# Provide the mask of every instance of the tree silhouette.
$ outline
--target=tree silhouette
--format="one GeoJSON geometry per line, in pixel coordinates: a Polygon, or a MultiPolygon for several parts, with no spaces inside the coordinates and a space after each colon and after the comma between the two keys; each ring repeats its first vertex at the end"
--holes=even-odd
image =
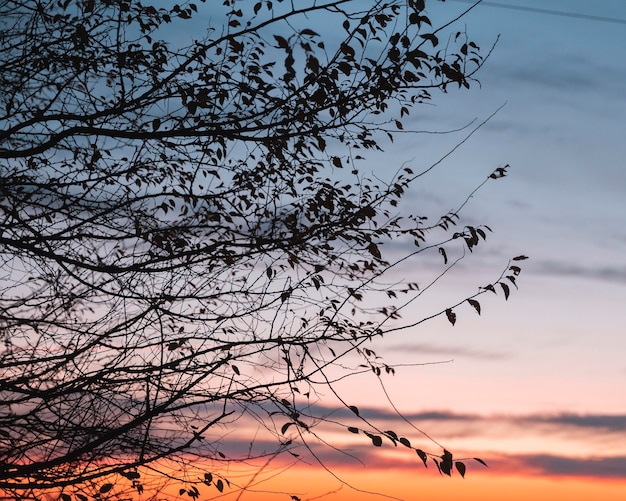
{"type": "MultiPolygon", "coordinates": [[[[484,60],[477,45],[451,23],[432,27],[423,1],[225,1],[221,5],[150,3],[133,0],[7,0],[0,4],[0,255],[2,260],[0,310],[0,491],[21,500],[46,493],[64,501],[120,496],[150,488],[147,475],[180,484],[180,493],[196,499],[202,483],[221,491],[238,487],[223,476],[219,464],[292,451],[293,442],[306,443],[325,416],[315,413],[316,391],[333,388],[332,371],[342,370],[342,361],[355,353],[376,377],[395,372],[367,347],[369,340],[426,320],[398,321],[402,308],[422,291],[413,281],[382,287],[382,278],[398,261],[427,252],[439,253],[443,273],[453,265],[447,262],[446,243],[472,250],[485,236],[485,228],[460,225],[458,211],[434,221],[396,208],[406,189],[421,175],[406,167],[391,175],[367,175],[358,161],[404,129],[402,121],[435,90],[469,87],[484,60]],[[275,440],[273,449],[228,452],[226,434],[248,419],[261,423],[275,440]],[[401,257],[388,258],[382,244],[395,240],[415,245],[401,257]]],[[[379,447],[384,439],[414,449],[409,440],[364,419],[348,429],[379,447]]],[[[480,313],[476,297],[498,284],[507,296],[520,267],[507,265],[507,272],[466,300],[480,313]]],[[[446,475],[454,469],[451,452],[415,450],[425,464],[430,457],[446,475]]],[[[441,311],[454,324],[456,304],[441,311]]],[[[359,419],[359,410],[346,402],[345,406],[359,419]]],[[[499,168],[491,177],[503,177],[507,168],[499,168]]]]}

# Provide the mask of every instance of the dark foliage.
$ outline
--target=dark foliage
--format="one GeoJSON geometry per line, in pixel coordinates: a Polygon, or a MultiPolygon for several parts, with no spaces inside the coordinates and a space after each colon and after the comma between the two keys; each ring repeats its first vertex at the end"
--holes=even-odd
{"type": "MultiPolygon", "coordinates": [[[[349,353],[362,355],[364,367],[379,376],[395,371],[364,346],[372,338],[383,335],[389,321],[399,318],[402,303],[420,293],[415,283],[405,283],[383,290],[388,303],[372,310],[367,296],[381,297],[377,280],[393,265],[383,251],[385,241],[410,238],[415,244],[413,255],[431,249],[447,258],[443,245],[454,240],[470,250],[486,237],[484,228],[467,227],[452,233],[459,216],[454,212],[433,223],[415,214],[396,215],[398,202],[417,174],[407,167],[383,182],[360,171],[357,161],[405,128],[402,121],[435,90],[468,87],[483,61],[476,43],[448,26],[433,28],[422,1],[223,1],[223,5],[119,0],[0,1],[0,431],[0,491],[22,499],[45,491],[66,501],[110,497],[128,490],[144,491],[146,474],[171,475],[171,461],[180,467],[180,493],[196,499],[203,484],[220,492],[234,487],[220,473],[219,464],[268,454],[268,450],[231,453],[222,437],[248,418],[263,424],[276,439],[271,453],[290,452],[291,440],[305,442],[322,417],[314,414],[316,387],[333,388],[329,375],[349,353]]],[[[435,461],[444,474],[466,470],[448,451],[427,453],[390,431],[383,432],[363,418],[352,433],[365,433],[376,447],[386,438],[435,461]]],[[[514,285],[519,268],[511,265],[508,281],[514,285]]],[[[480,314],[475,295],[467,301],[480,314]]],[[[444,313],[454,323],[453,306],[444,313]]]]}

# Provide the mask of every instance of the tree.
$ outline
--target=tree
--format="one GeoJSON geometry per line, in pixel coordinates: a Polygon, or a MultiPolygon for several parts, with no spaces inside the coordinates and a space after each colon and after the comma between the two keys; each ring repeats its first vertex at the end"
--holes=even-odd
{"type": "MultiPolygon", "coordinates": [[[[380,289],[381,278],[407,255],[389,260],[382,245],[392,240],[414,241],[412,256],[439,251],[444,270],[449,268],[445,247],[459,243],[471,251],[485,236],[485,227],[460,226],[458,211],[434,221],[397,209],[401,197],[420,175],[405,167],[384,182],[364,173],[358,161],[403,128],[402,120],[435,91],[469,87],[484,60],[477,45],[452,22],[433,28],[422,1],[223,1],[223,6],[151,4],[134,0],[7,0],[1,3],[0,249],[2,264],[0,311],[0,490],[19,499],[49,494],[65,501],[127,495],[127,489],[143,492],[149,473],[177,482],[182,493],[196,499],[201,482],[221,491],[230,487],[218,464],[270,454],[252,448],[236,457],[221,450],[220,439],[242,418],[260,421],[275,438],[273,453],[290,453],[292,440],[306,442],[322,418],[311,404],[319,388],[334,388],[330,375],[349,354],[358,354],[376,377],[395,372],[366,347],[371,339],[425,320],[398,322],[402,308],[421,292],[412,281],[380,289]]],[[[364,420],[348,429],[379,447],[383,438],[412,449],[410,441],[364,420]]],[[[499,284],[506,297],[520,268],[508,265],[504,275],[466,300],[480,313],[477,296],[499,284]]],[[[422,460],[433,458],[442,472],[450,475],[453,463],[450,452],[416,450],[422,460]]],[[[454,305],[439,312],[455,322],[454,305]]],[[[498,168],[491,177],[503,177],[507,168],[498,168]]],[[[342,400],[356,416],[359,410],[342,400]]]]}

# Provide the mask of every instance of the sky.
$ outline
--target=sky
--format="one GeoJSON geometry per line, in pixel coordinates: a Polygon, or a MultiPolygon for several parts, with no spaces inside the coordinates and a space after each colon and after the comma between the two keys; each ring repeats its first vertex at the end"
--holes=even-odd
{"type": "MultiPolygon", "coordinates": [[[[385,441],[381,448],[373,448],[367,437],[328,430],[326,437],[338,450],[310,445],[328,470],[309,460],[271,461],[266,465],[254,464],[225,472],[240,484],[248,482],[248,493],[218,495],[227,499],[276,500],[276,492],[289,492],[303,500],[328,499],[341,501],[384,498],[482,501],[539,498],[553,501],[586,499],[623,500],[626,489],[626,325],[623,314],[626,297],[626,11],[625,0],[488,0],[472,9],[459,24],[484,51],[496,44],[471,90],[440,95],[402,121],[406,130],[451,131],[498,113],[411,189],[404,203],[435,216],[458,207],[478,184],[497,168],[510,165],[507,177],[486,184],[469,202],[464,212],[470,224],[487,224],[494,230],[477,250],[415,306],[418,317],[442,304],[453,303],[496,279],[514,255],[529,256],[507,302],[502,295],[482,297],[480,317],[468,304],[456,309],[457,321],[453,327],[443,316],[375,342],[371,347],[397,368],[396,376],[384,378],[384,389],[371,374],[356,375],[337,384],[338,391],[359,407],[361,415],[431,451],[444,446],[467,464],[466,478],[442,478],[431,463],[427,469],[412,452],[385,441]],[[390,400],[411,425],[394,413],[390,400]],[[484,459],[488,468],[471,458],[484,459]]],[[[428,168],[453,149],[471,129],[451,134],[402,134],[380,154],[369,154],[367,167],[377,174],[393,173],[403,164],[418,172],[428,168]]],[[[455,17],[473,3],[463,0],[429,1],[426,13],[435,25],[455,17]]],[[[429,262],[410,261],[396,273],[420,281],[429,262]]],[[[250,439],[233,435],[228,445],[246,447],[250,439]]],[[[334,417],[334,406],[325,410],[334,417]]]]}
{"type": "MultiPolygon", "coordinates": [[[[501,295],[483,299],[480,317],[469,307],[458,309],[455,327],[443,317],[384,340],[374,347],[390,363],[423,365],[400,368],[394,378],[385,379],[388,396],[412,423],[451,450],[487,461],[489,469],[470,459],[466,478],[441,478],[432,467],[425,470],[418,459],[386,443],[378,452],[353,437],[345,448],[358,453],[367,465],[331,455],[326,459],[334,474],[356,487],[405,499],[431,498],[475,500],[536,498],[555,500],[600,499],[607,501],[623,499],[626,488],[626,325],[623,315],[626,292],[626,4],[623,0],[499,0],[478,5],[462,20],[468,32],[484,49],[498,39],[495,49],[478,76],[480,83],[469,91],[440,95],[405,122],[406,129],[450,130],[500,111],[413,190],[408,201],[428,210],[454,209],[495,168],[510,164],[509,176],[486,185],[470,202],[465,212],[471,221],[487,224],[494,230],[486,242],[453,276],[438,284],[432,298],[455,299],[496,278],[512,256],[527,254],[518,285],[507,302],[501,295]]],[[[382,165],[394,170],[405,162],[416,171],[435,162],[462,139],[463,134],[403,136],[378,157],[370,157],[373,171],[382,165]]],[[[302,500],[333,492],[323,500],[383,499],[350,489],[329,473],[300,464],[281,477],[280,486],[292,485],[302,500]]],[[[433,445],[391,412],[382,388],[367,377],[347,380],[342,389],[364,413],[425,442],[423,446],[433,445]]],[[[446,20],[468,7],[467,1],[428,2],[430,20],[446,20]]],[[[413,263],[401,270],[402,274],[421,274],[420,264],[413,263]]]]}
{"type": "MultiPolygon", "coordinates": [[[[308,459],[251,464],[235,467],[224,474],[240,484],[250,483],[248,492],[213,496],[256,501],[290,499],[275,492],[288,492],[304,500],[423,499],[480,501],[539,498],[552,501],[588,499],[624,500],[626,481],[626,287],[626,0],[496,0],[483,2],[466,15],[460,24],[484,51],[497,42],[471,90],[440,95],[404,120],[405,129],[450,131],[499,112],[409,191],[404,203],[435,216],[455,208],[495,169],[510,164],[507,177],[486,184],[469,202],[464,212],[471,224],[487,224],[494,230],[480,247],[415,306],[418,317],[441,303],[455,303],[498,277],[513,256],[526,255],[518,285],[506,302],[502,295],[482,297],[480,316],[467,304],[456,309],[457,321],[453,327],[444,316],[376,341],[371,347],[397,368],[396,375],[383,378],[384,387],[368,372],[337,383],[337,390],[359,408],[362,416],[428,450],[449,449],[468,466],[466,476],[441,477],[430,462],[427,469],[413,452],[386,441],[376,449],[365,435],[319,427],[336,449],[310,444],[327,469],[308,459]]],[[[428,168],[454,148],[470,129],[452,134],[403,134],[381,154],[370,154],[364,167],[378,174],[393,173],[404,163],[417,172],[428,168]]],[[[472,4],[463,0],[428,1],[427,14],[436,25],[456,16],[472,4]]],[[[409,261],[396,273],[420,281],[427,263],[409,261]]],[[[338,413],[330,403],[317,402],[317,411],[347,424],[354,415],[338,413]]],[[[234,430],[227,443],[232,448],[248,446],[251,438],[234,430]]]]}

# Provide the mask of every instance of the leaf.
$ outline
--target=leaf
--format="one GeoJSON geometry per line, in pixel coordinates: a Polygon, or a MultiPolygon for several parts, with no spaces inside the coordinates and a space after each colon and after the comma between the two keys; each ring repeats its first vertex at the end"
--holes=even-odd
{"type": "Polygon", "coordinates": [[[406,438],[405,437],[401,437],[399,440],[403,445],[409,448],[411,447],[410,441],[406,438]]]}
{"type": "Polygon", "coordinates": [[[439,42],[438,39],[434,33],[430,33],[432,34],[428,34],[420,35],[420,37],[431,42],[434,48],[435,47],[437,46],[439,42]]]}
{"type": "Polygon", "coordinates": [[[513,258],[512,257],[512,261],[519,261],[529,259],[528,257],[524,255],[519,255],[521,256],[517,256],[513,258]]]}
{"type": "Polygon", "coordinates": [[[473,459],[481,464],[486,467],[488,467],[487,463],[481,459],[479,458],[473,458],[473,459]]]}
{"type": "Polygon", "coordinates": [[[285,49],[289,47],[289,45],[287,41],[284,37],[278,35],[274,35],[274,37],[277,43],[279,48],[281,48],[285,49]]]}
{"type": "Polygon", "coordinates": [[[348,406],[348,407],[352,412],[358,416],[359,416],[359,411],[357,407],[352,405],[348,406]]]}
{"type": "Polygon", "coordinates": [[[281,434],[283,434],[284,435],[286,431],[287,431],[290,426],[294,424],[293,422],[286,422],[281,428],[281,434]]]}
{"type": "Polygon", "coordinates": [[[220,493],[223,492],[224,488],[224,484],[222,480],[220,479],[219,478],[215,484],[216,489],[217,488],[220,493]]]}
{"type": "Polygon", "coordinates": [[[480,316],[481,311],[481,307],[479,302],[473,299],[467,299],[468,302],[476,311],[480,316]]]}
{"type": "Polygon", "coordinates": [[[466,468],[465,464],[459,461],[457,461],[456,463],[455,461],[455,466],[462,478],[464,478],[466,470],[466,468]]]}
{"type": "Polygon", "coordinates": [[[375,243],[371,242],[368,247],[368,251],[377,259],[381,259],[381,255],[380,251],[378,247],[375,243]]]}
{"type": "Polygon", "coordinates": [[[426,453],[422,450],[420,449],[416,449],[416,452],[417,454],[423,462],[425,467],[427,468],[427,457],[426,453]]]}
{"type": "Polygon", "coordinates": [[[60,496],[63,501],[71,501],[71,496],[65,493],[61,493],[61,495],[60,496]]]}
{"type": "Polygon", "coordinates": [[[394,441],[396,441],[398,440],[398,436],[394,431],[390,430],[386,431],[385,430],[385,434],[394,441]]]}
{"type": "Polygon", "coordinates": [[[212,483],[213,477],[212,473],[209,472],[204,474],[204,482],[206,485],[210,485],[212,483]]]}
{"type": "Polygon", "coordinates": [[[240,375],[240,371],[238,367],[234,365],[231,364],[231,366],[235,374],[239,376],[240,375]]]}
{"type": "Polygon", "coordinates": [[[331,160],[332,160],[333,165],[338,168],[342,168],[342,162],[340,158],[336,156],[333,156],[331,160]]]}
{"type": "Polygon", "coordinates": [[[500,283],[500,285],[503,291],[505,296],[505,300],[508,300],[508,298],[510,294],[510,289],[508,285],[503,283],[500,283]]]}
{"type": "Polygon", "coordinates": [[[338,67],[341,72],[345,74],[344,75],[348,76],[350,75],[352,71],[352,66],[347,62],[343,61],[338,63],[338,67]]]}
{"type": "Polygon", "coordinates": [[[452,461],[453,457],[451,453],[444,449],[444,453],[441,457],[440,468],[443,473],[449,476],[451,475],[453,463],[452,461]]]}
{"type": "Polygon", "coordinates": [[[380,436],[376,435],[372,435],[371,437],[373,445],[377,447],[381,447],[382,445],[382,439],[380,436]]]}
{"type": "Polygon", "coordinates": [[[441,247],[438,249],[440,254],[443,256],[444,260],[444,265],[447,264],[448,261],[446,252],[444,248],[442,247],[441,247]]]}
{"type": "Polygon", "coordinates": [[[113,488],[113,484],[112,483],[108,483],[103,485],[102,485],[99,490],[100,493],[103,494],[108,492],[113,488]]]}
{"type": "Polygon", "coordinates": [[[449,308],[445,310],[446,315],[449,321],[452,325],[454,325],[456,321],[456,314],[451,310],[453,309],[449,308]]]}
{"type": "Polygon", "coordinates": [[[355,427],[347,427],[348,431],[352,433],[357,434],[359,433],[359,429],[355,427]]]}

